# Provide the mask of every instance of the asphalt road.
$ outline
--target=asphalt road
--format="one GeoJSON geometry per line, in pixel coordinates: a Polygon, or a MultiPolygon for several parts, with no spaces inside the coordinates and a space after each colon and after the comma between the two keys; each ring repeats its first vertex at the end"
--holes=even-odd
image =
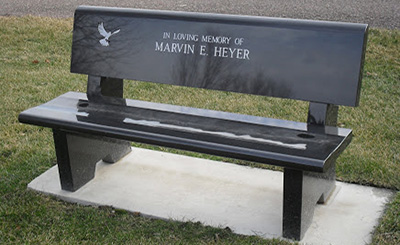
{"type": "Polygon", "coordinates": [[[102,0],[81,1],[77,0],[63,0],[59,1],[49,0],[0,0],[0,16],[17,15],[15,16],[28,15],[35,15],[57,17],[72,17],[75,8],[79,5],[90,5],[156,9],[201,12],[238,14],[245,15],[253,15],[273,17],[282,17],[302,19],[312,19],[351,22],[366,23],[373,27],[393,29],[400,29],[400,0],[117,0],[110,1],[102,0]]]}

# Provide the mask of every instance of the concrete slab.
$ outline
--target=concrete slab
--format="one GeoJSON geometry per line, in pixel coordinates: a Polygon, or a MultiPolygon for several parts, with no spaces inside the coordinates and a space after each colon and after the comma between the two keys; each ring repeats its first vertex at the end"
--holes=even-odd
{"type": "MultiPolygon", "coordinates": [[[[271,171],[167,153],[137,148],[132,148],[132,152],[115,164],[97,163],[96,178],[74,193],[61,190],[59,182],[58,169],[54,166],[30,183],[27,188],[55,196],[64,200],[89,205],[105,205],[166,219],[173,219],[183,221],[199,221],[207,225],[219,227],[229,227],[236,233],[248,235],[257,235],[267,238],[274,238],[281,237],[282,222],[283,176],[281,172],[271,171]]],[[[385,205],[393,195],[393,191],[338,182],[336,191],[327,204],[317,206],[312,224],[301,243],[306,244],[365,244],[371,241],[372,233],[382,214],[385,205]]]]}

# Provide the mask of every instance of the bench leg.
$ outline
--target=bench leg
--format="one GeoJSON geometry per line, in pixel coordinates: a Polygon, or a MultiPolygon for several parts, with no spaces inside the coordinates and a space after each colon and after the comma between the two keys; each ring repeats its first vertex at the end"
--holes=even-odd
{"type": "Polygon", "coordinates": [[[60,130],[53,129],[53,134],[61,185],[61,189],[69,191],[75,191],[94,178],[95,173],[96,163],[101,160],[110,163],[114,163],[131,151],[130,142],[103,137],[97,137],[70,133],[60,130]]]}
{"type": "Polygon", "coordinates": [[[283,214],[283,237],[291,239],[300,240],[302,239],[305,233],[311,224],[314,213],[314,208],[317,203],[324,203],[334,189],[335,185],[335,166],[334,165],[325,173],[314,173],[303,171],[288,169],[284,169],[284,191],[283,214]]]}

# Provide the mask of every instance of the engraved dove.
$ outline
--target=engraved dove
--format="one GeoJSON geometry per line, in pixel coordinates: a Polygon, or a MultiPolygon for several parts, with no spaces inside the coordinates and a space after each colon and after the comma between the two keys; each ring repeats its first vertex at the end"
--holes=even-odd
{"type": "Polygon", "coordinates": [[[98,26],[98,30],[99,32],[104,38],[100,40],[99,41],[101,45],[106,47],[109,46],[109,39],[111,36],[120,32],[120,29],[116,30],[113,32],[107,32],[104,27],[104,23],[102,21],[98,26]]]}

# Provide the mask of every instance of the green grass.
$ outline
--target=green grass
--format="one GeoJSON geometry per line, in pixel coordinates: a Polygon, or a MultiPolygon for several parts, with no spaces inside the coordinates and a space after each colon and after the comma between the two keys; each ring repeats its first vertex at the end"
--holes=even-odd
{"type": "MultiPolygon", "coordinates": [[[[18,123],[17,118],[18,114],[25,109],[45,102],[67,91],[86,91],[86,77],[69,73],[72,20],[31,17],[0,17],[0,213],[0,244],[17,243],[198,243],[245,243],[286,244],[287,242],[276,240],[266,240],[253,236],[248,237],[233,234],[229,229],[218,229],[191,222],[183,223],[150,219],[111,208],[101,208],[85,207],[60,201],[53,198],[29,191],[25,188],[30,181],[56,163],[51,130],[18,123]]],[[[337,161],[337,178],[342,181],[400,190],[400,31],[372,29],[369,34],[360,106],[356,108],[340,108],[338,125],[354,129],[354,139],[348,148],[337,161]]],[[[266,98],[262,97],[135,82],[126,82],[126,97],[248,114],[295,120],[306,121],[307,104],[303,102],[266,98]]],[[[397,194],[385,214],[374,235],[374,244],[392,244],[400,242],[400,194],[397,194]]],[[[159,147],[143,146],[147,147],[242,164],[258,165],[236,160],[221,158],[194,153],[177,151],[159,147]]]]}

